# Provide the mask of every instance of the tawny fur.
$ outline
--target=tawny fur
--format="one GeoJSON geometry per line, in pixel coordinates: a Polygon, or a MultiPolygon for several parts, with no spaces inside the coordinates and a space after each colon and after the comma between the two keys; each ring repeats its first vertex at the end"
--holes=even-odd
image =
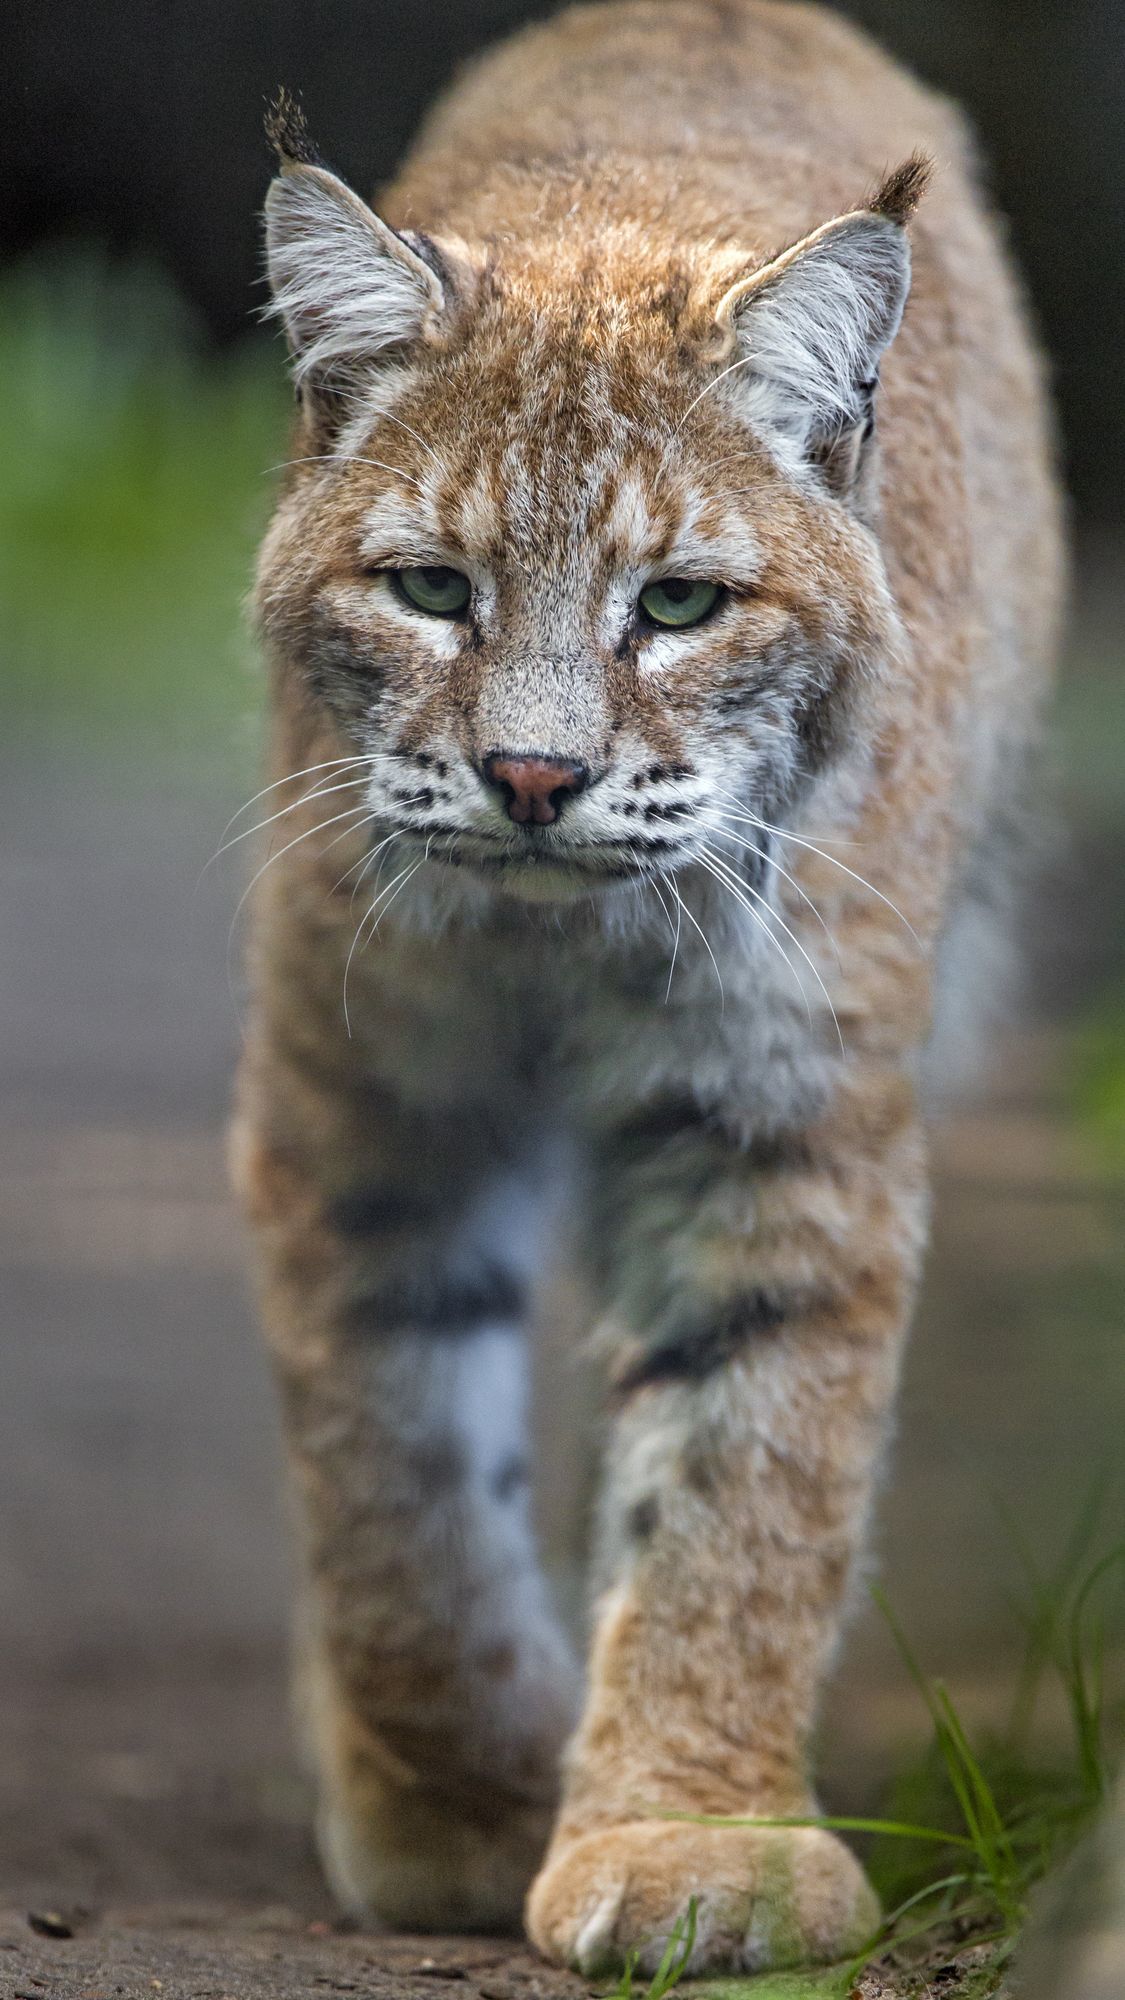
{"type": "Polygon", "coordinates": [[[967,971],[956,944],[1002,896],[1012,820],[1055,641],[1061,557],[1039,370],[957,116],[829,13],[762,0],[621,0],[528,31],[471,70],[433,115],[377,218],[317,162],[290,106],[274,120],[282,167],[268,206],[271,272],[302,395],[293,459],[262,555],[257,604],[274,687],[272,859],[255,890],[253,1029],[241,1077],[235,1171],[254,1225],[302,1529],[301,1689],[319,1781],[325,1865],[346,1904],[396,1924],[496,1927],[520,1915],[544,1953],[596,1973],[635,1949],[649,1966],[692,1895],[699,1901],[695,1970],[839,1957],[863,1940],[875,1908],[855,1860],[826,1832],[688,1827],[654,1812],[797,1816],[812,1808],[807,1745],[866,1516],[927,1232],[919,1076],[967,971]],[[562,1132],[578,1154],[611,1417],[586,1690],[538,1576],[527,1507],[521,1335],[542,1261],[535,1216],[562,1132]],[[550,826],[513,826],[485,770],[494,753],[564,759],[588,781],[550,826]],[[657,576],[710,578],[726,592],[712,620],[680,633],[644,625],[638,595],[657,576]],[[423,563],[465,573],[473,605],[460,623],[411,610],[386,573],[423,563]]]}

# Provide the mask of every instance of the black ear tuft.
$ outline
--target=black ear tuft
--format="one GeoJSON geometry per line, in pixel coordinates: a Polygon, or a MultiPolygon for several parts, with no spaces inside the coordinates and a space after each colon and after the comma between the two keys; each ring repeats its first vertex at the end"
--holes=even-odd
{"type": "Polygon", "coordinates": [[[933,161],[927,156],[917,151],[885,178],[868,204],[870,211],[904,227],[912,217],[930,183],[933,173],[933,161]]]}
{"type": "Polygon", "coordinates": [[[295,164],[315,166],[324,164],[309,137],[304,110],[298,100],[282,86],[267,110],[264,123],[267,140],[276,153],[280,169],[295,164]]]}

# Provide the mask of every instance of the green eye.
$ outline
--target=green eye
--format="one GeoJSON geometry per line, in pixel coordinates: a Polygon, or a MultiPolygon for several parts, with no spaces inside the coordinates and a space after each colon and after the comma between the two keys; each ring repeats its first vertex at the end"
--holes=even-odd
{"type": "Polygon", "coordinates": [[[639,607],[651,621],[662,627],[685,628],[699,624],[711,613],[720,597],[720,587],[712,582],[682,578],[668,577],[651,583],[640,594],[639,607]]]}
{"type": "Polygon", "coordinates": [[[462,613],[470,603],[471,587],[468,578],[453,568],[441,566],[423,566],[392,571],[394,583],[401,596],[414,608],[435,616],[454,617],[462,613]]]}

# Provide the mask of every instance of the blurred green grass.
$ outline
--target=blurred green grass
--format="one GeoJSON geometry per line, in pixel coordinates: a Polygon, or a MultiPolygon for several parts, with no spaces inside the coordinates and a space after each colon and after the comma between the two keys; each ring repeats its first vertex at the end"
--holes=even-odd
{"type": "Polygon", "coordinates": [[[45,256],[9,271],[0,287],[0,429],[7,443],[0,462],[0,672],[8,718],[66,733],[101,726],[164,733],[170,743],[212,733],[257,707],[252,648],[243,607],[257,540],[269,511],[273,483],[267,470],[285,455],[289,400],[281,353],[258,338],[223,356],[208,355],[174,289],[152,270],[116,266],[93,248],[45,256]]]}

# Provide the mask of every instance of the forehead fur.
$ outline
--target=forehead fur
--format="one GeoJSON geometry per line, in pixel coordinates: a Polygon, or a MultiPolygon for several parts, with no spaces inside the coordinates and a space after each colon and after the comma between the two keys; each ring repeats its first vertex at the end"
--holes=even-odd
{"type": "Polygon", "coordinates": [[[745,508],[732,509],[729,495],[773,480],[768,456],[735,420],[722,395],[709,396],[702,364],[714,324],[701,300],[707,277],[680,256],[655,260],[651,244],[624,238],[606,255],[564,253],[558,244],[513,261],[492,259],[471,305],[444,344],[422,350],[390,380],[377,373],[351,403],[352,416],[338,446],[341,463],[354,452],[359,470],[373,458],[401,469],[378,504],[372,527],[387,529],[396,515],[435,535],[452,534],[466,555],[533,563],[562,539],[595,537],[607,562],[663,562],[686,534],[709,538],[717,574],[746,555],[735,547],[745,508]]]}

